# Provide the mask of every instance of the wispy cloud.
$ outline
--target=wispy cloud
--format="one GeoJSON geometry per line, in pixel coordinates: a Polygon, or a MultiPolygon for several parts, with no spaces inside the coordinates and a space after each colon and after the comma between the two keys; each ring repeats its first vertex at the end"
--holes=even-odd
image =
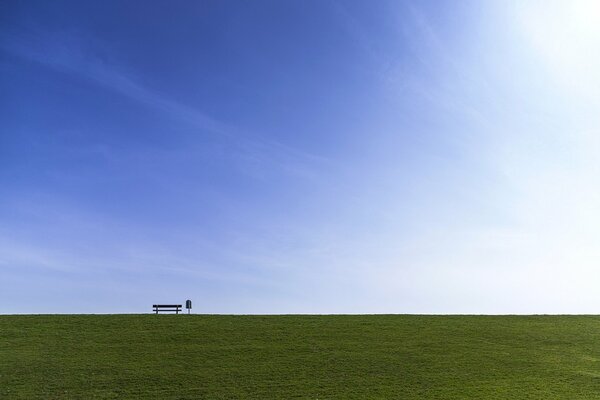
{"type": "Polygon", "coordinates": [[[215,119],[195,107],[184,104],[155,91],[142,84],[132,71],[126,72],[113,61],[108,61],[111,57],[99,57],[93,51],[94,46],[82,38],[67,32],[41,33],[28,36],[16,36],[6,35],[0,36],[0,46],[3,50],[61,72],[75,75],[135,101],[154,110],[161,112],[179,122],[197,130],[199,134],[215,135],[237,150],[240,160],[247,163],[245,171],[259,177],[261,170],[268,171],[274,164],[285,173],[306,178],[315,178],[314,169],[332,164],[332,160],[304,151],[215,119]],[[258,166],[259,169],[248,169],[248,164],[258,166]]]}

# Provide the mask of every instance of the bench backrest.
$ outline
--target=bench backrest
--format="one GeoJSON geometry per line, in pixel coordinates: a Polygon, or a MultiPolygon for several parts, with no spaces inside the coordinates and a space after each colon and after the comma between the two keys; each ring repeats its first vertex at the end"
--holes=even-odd
{"type": "Polygon", "coordinates": [[[174,312],[177,314],[181,311],[182,305],[160,305],[154,304],[153,307],[153,311],[157,314],[160,312],[174,312]]]}

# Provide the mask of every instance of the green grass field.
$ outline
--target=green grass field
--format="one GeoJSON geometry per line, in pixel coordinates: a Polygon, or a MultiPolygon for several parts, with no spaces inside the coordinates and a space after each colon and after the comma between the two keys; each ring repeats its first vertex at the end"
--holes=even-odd
{"type": "Polygon", "coordinates": [[[600,399],[600,317],[587,316],[296,316],[113,315],[101,316],[0,316],[0,399],[371,399],[600,399]]]}

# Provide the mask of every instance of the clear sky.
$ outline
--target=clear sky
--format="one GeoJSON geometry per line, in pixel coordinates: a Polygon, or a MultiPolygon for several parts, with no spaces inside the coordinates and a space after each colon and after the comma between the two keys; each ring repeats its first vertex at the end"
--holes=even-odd
{"type": "Polygon", "coordinates": [[[194,300],[195,312],[218,313],[600,313],[600,3],[592,1],[250,1],[5,1],[0,2],[0,313],[72,313],[149,312],[151,304],[194,300]]]}

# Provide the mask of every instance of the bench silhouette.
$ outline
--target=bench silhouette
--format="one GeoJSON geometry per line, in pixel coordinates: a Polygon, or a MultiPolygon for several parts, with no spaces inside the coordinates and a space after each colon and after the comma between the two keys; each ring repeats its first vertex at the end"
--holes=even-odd
{"type": "Polygon", "coordinates": [[[153,307],[153,311],[157,314],[160,312],[175,312],[177,315],[181,310],[182,312],[182,305],[168,305],[154,304],[153,307]]]}

